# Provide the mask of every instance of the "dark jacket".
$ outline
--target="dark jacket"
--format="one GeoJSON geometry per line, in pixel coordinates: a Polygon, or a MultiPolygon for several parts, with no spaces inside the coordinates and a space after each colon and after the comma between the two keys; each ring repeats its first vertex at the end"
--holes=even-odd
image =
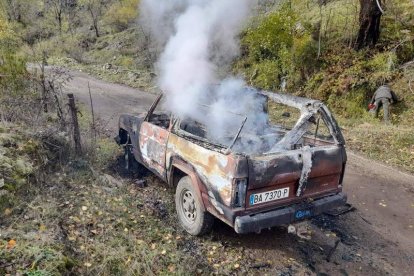
{"type": "Polygon", "coordinates": [[[391,103],[398,102],[398,99],[396,95],[390,88],[388,85],[382,85],[384,86],[380,86],[375,92],[371,100],[371,104],[372,104],[377,100],[381,98],[385,98],[389,99],[391,103]]]}

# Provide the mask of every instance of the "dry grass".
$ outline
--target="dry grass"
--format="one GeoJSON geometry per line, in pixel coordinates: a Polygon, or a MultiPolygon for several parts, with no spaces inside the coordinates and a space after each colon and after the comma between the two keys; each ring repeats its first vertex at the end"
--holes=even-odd
{"type": "Polygon", "coordinates": [[[150,187],[138,188],[134,183],[135,179],[123,173],[118,160],[120,149],[116,147],[111,139],[100,137],[93,157],[73,158],[53,172],[49,172],[38,185],[26,186],[31,192],[6,211],[2,211],[0,229],[0,274],[53,275],[69,274],[84,275],[189,275],[200,274],[205,275],[213,273],[228,274],[247,269],[248,264],[240,264],[241,249],[227,248],[212,235],[201,238],[195,238],[188,235],[178,226],[174,206],[174,192],[152,176],[145,177],[150,187]],[[11,246],[11,241],[16,241],[15,245],[11,246]]]}
{"type": "Polygon", "coordinates": [[[360,153],[370,158],[386,163],[386,164],[398,167],[411,173],[414,173],[414,128],[402,126],[391,126],[385,125],[380,122],[373,123],[363,123],[343,131],[346,138],[348,147],[352,150],[360,153]]]}

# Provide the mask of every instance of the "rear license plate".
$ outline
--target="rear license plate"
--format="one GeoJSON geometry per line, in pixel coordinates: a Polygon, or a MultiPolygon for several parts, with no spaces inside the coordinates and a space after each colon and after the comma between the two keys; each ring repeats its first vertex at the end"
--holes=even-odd
{"type": "Polygon", "coordinates": [[[289,187],[285,188],[284,188],[266,192],[254,194],[251,194],[250,197],[249,202],[250,200],[250,205],[254,205],[258,204],[277,200],[289,197],[289,187]]]}
{"type": "Polygon", "coordinates": [[[300,220],[308,218],[312,216],[312,213],[310,209],[306,209],[302,210],[297,210],[295,213],[295,218],[296,220],[300,220]]]}

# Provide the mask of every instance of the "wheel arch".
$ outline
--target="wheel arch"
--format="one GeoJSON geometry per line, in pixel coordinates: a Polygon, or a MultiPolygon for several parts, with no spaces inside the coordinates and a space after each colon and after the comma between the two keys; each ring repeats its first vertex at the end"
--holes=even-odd
{"type": "Polygon", "coordinates": [[[191,179],[191,183],[195,191],[201,205],[203,211],[206,211],[205,203],[204,203],[202,195],[202,190],[203,184],[198,175],[195,169],[189,164],[180,158],[172,158],[172,160],[169,171],[168,176],[168,183],[171,188],[176,188],[180,179],[187,176],[191,179]]]}
{"type": "Polygon", "coordinates": [[[131,141],[128,131],[123,128],[120,128],[119,131],[119,144],[122,145],[130,144],[131,142],[131,141]]]}

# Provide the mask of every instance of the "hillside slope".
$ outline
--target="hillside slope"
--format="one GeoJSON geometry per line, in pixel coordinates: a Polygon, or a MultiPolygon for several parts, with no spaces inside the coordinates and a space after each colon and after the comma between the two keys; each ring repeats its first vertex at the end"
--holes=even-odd
{"type": "MultiPolygon", "coordinates": [[[[370,157],[413,172],[414,156],[414,56],[414,4],[409,0],[393,2],[387,1],[382,19],[380,40],[375,47],[356,51],[353,48],[358,27],[359,0],[309,1],[259,1],[258,12],[241,34],[241,56],[234,62],[233,73],[241,76],[251,85],[259,88],[315,98],[325,101],[334,112],[344,130],[348,145],[352,149],[370,157]],[[367,105],[376,88],[385,83],[389,83],[401,100],[392,110],[392,126],[386,126],[378,119],[372,118],[367,111],[367,105]]],[[[75,18],[65,17],[61,32],[57,30],[53,17],[36,15],[33,10],[41,10],[42,6],[33,1],[21,23],[13,23],[16,31],[26,43],[20,53],[35,63],[41,63],[45,54],[49,63],[85,71],[105,80],[121,83],[144,90],[158,93],[156,63],[158,52],[154,39],[143,29],[137,18],[139,14],[139,0],[119,1],[110,1],[102,9],[98,21],[100,36],[96,37],[85,5],[78,5],[71,11],[75,18]],[[28,26],[28,18],[32,18],[33,24],[28,26]]]]}

